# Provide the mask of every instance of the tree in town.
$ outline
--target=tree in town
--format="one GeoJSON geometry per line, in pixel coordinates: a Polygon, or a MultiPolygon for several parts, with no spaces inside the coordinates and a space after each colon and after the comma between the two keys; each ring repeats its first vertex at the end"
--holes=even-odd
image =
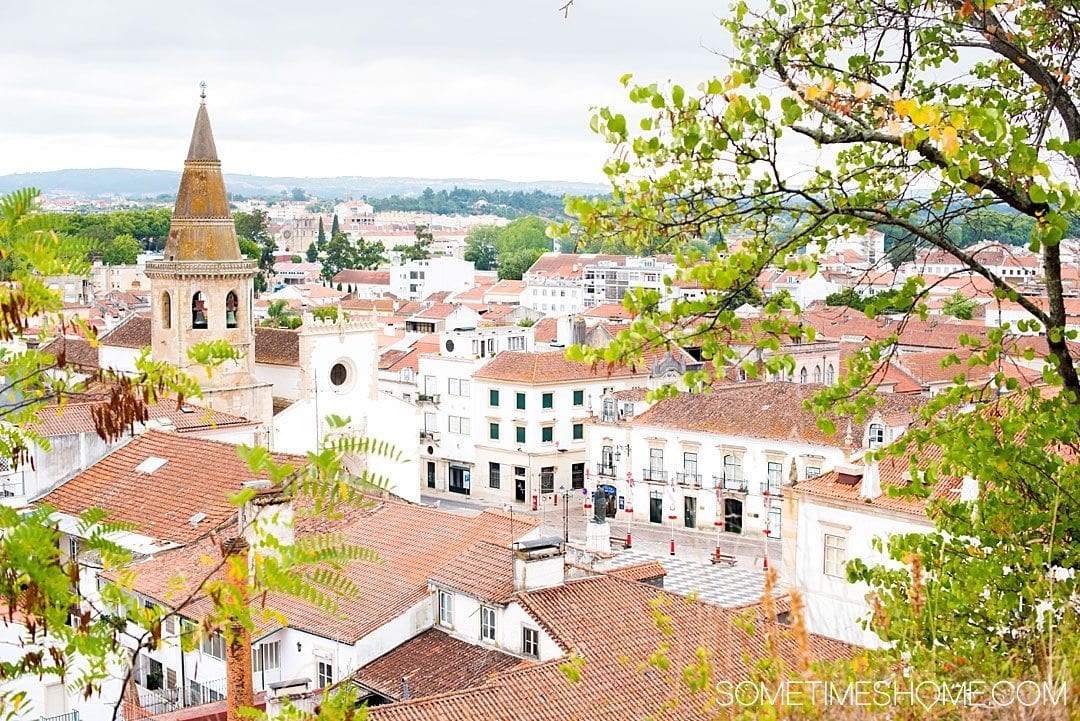
{"type": "Polygon", "coordinates": [[[464,254],[464,259],[474,263],[476,270],[490,270],[495,267],[498,254],[496,243],[498,236],[499,230],[496,226],[486,225],[479,225],[471,227],[466,236],[466,244],[464,254]]]}
{"type": "Polygon", "coordinates": [[[339,233],[340,231],[338,216],[335,213],[333,216],[331,230],[330,235],[331,239],[339,233]]]}
{"type": "Polygon", "coordinates": [[[347,234],[340,232],[332,235],[323,251],[321,276],[329,282],[341,270],[351,268],[354,260],[355,249],[347,234]]]}
{"type": "Polygon", "coordinates": [[[371,269],[376,269],[387,263],[386,252],[386,248],[382,241],[376,241],[370,242],[361,237],[355,244],[350,268],[370,270],[371,269]]]}
{"type": "Polygon", "coordinates": [[[542,254],[544,251],[537,249],[523,248],[516,250],[509,250],[501,254],[498,267],[498,276],[500,280],[520,280],[523,276],[542,254]]]}
{"type": "MultiPolygon", "coordinates": [[[[979,488],[975,504],[951,499],[933,504],[934,533],[890,538],[882,549],[897,565],[850,567],[851,577],[868,583],[875,605],[873,628],[893,644],[873,654],[878,670],[901,667],[914,679],[1078,677],[1077,568],[1080,564],[1076,450],[1080,448],[1080,386],[1066,322],[1060,244],[1080,208],[1080,15],[1072,4],[1046,0],[1021,3],[959,2],[738,2],[722,22],[734,41],[734,54],[723,73],[690,90],[678,85],[636,84],[624,76],[636,120],[609,108],[598,108],[591,125],[615,147],[605,169],[612,183],[612,197],[568,201],[590,239],[676,253],[680,277],[710,290],[704,298],[663,304],[655,290],[631,291],[625,302],[638,319],[606,349],[570,349],[574,359],[619,361],[668,344],[696,347],[717,369],[740,365],[752,376],[760,371],[736,346],[778,349],[780,339],[814,339],[792,297],[772,298],[752,323],[736,317],[734,297],[769,267],[813,274],[830,240],[876,228],[944,252],[993,285],[996,297],[1017,302],[1044,329],[1044,352],[1015,350],[1015,332],[1029,330],[1025,320],[964,340],[971,363],[991,366],[991,380],[974,386],[961,379],[919,411],[919,424],[877,455],[911,457],[911,483],[902,493],[925,495],[941,478],[970,478],[979,488]],[[1004,208],[1027,220],[1029,248],[1042,257],[1044,297],[1026,295],[966,250],[956,230],[976,214],[1004,208]],[[1003,373],[998,360],[1011,351],[1044,363],[1044,389],[1027,390],[1003,373]],[[688,249],[690,241],[717,233],[743,241],[706,257],[688,249]],[[821,151],[808,161],[807,143],[821,151]]],[[[868,381],[895,352],[896,336],[869,344],[848,361],[845,376],[815,399],[813,407],[866,417],[876,402],[868,381]]],[[[885,304],[922,317],[936,279],[915,275],[888,298],[867,298],[863,311],[873,317],[885,304]]],[[[783,373],[793,361],[780,352],[762,364],[771,373],[783,373]]],[[[685,385],[695,388],[714,380],[708,370],[688,373],[685,385]]]]}
{"type": "Polygon", "coordinates": [[[101,249],[101,261],[106,265],[129,265],[137,263],[138,255],[142,252],[142,246],[132,235],[124,234],[116,237],[101,249]]]}
{"type": "Polygon", "coordinates": [[[306,202],[309,197],[305,190],[299,187],[295,187],[290,190],[290,197],[293,202],[306,202]]]}
{"type": "Polygon", "coordinates": [[[401,253],[402,260],[405,261],[427,259],[431,257],[430,247],[435,238],[426,225],[417,225],[414,230],[415,242],[409,245],[402,244],[395,247],[394,250],[401,253]]]}
{"type": "Polygon", "coordinates": [[[975,311],[979,304],[973,299],[965,298],[961,292],[958,291],[944,301],[942,312],[947,315],[963,320],[971,320],[974,316],[975,311]]]}

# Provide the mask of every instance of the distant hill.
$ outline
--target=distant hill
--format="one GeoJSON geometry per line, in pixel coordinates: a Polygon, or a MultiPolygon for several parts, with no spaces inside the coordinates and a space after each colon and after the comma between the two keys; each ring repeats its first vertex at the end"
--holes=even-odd
{"type": "MultiPolygon", "coordinates": [[[[427,187],[436,190],[462,188],[482,190],[529,191],[537,190],[558,195],[594,195],[610,192],[608,187],[598,184],[552,181],[523,182],[494,179],[449,178],[441,179],[347,176],[323,178],[275,177],[234,174],[225,174],[227,188],[234,194],[249,196],[274,195],[298,187],[320,198],[409,196],[418,195],[427,187]]],[[[178,171],[113,168],[79,169],[0,175],[0,194],[22,187],[37,187],[50,196],[73,195],[88,198],[120,196],[131,198],[144,198],[175,193],[181,176],[178,171]]]]}

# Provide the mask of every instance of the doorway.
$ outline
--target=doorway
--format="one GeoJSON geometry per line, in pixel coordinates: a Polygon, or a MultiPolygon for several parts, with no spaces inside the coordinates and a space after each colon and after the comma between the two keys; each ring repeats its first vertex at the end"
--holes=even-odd
{"type": "Polygon", "coordinates": [[[697,509],[696,498],[688,496],[684,496],[684,526],[688,528],[697,528],[696,515],[697,509]]]}
{"type": "Polygon", "coordinates": [[[458,466],[451,466],[449,470],[449,491],[465,495],[469,495],[470,491],[470,473],[468,469],[458,466]]]}
{"type": "Polygon", "coordinates": [[[524,503],[526,499],[526,488],[525,467],[515,467],[515,501],[524,503]]]}
{"type": "Polygon", "coordinates": [[[742,530],[743,512],[743,502],[738,499],[729,498],[724,500],[724,528],[725,532],[741,534],[742,530]]]}
{"type": "Polygon", "coordinates": [[[427,467],[427,487],[431,488],[435,488],[436,467],[434,461],[428,461],[426,465],[427,467]]]}
{"type": "Polygon", "coordinates": [[[661,492],[654,491],[650,493],[649,514],[649,519],[651,523],[662,524],[663,508],[663,496],[661,492]]]}

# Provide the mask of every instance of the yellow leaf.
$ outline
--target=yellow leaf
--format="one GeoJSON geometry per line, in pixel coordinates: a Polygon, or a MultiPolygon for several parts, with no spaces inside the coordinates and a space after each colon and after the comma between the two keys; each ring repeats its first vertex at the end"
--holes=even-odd
{"type": "Polygon", "coordinates": [[[894,102],[894,108],[900,117],[908,117],[917,107],[916,101],[909,99],[899,99],[894,102]]]}
{"type": "Polygon", "coordinates": [[[959,149],[958,135],[956,128],[951,125],[947,125],[942,127],[940,135],[940,143],[943,153],[947,156],[954,156],[959,149]]]}
{"type": "Polygon", "coordinates": [[[831,94],[835,89],[835,83],[832,78],[826,78],[822,86],[822,90],[824,94],[831,94]]]}
{"type": "Polygon", "coordinates": [[[808,86],[804,86],[803,91],[804,96],[807,101],[812,101],[822,96],[821,89],[814,85],[810,85],[808,86]]]}
{"type": "Polygon", "coordinates": [[[951,126],[958,130],[963,129],[966,123],[966,116],[961,112],[957,111],[950,114],[949,122],[951,126]]]}
{"type": "Polygon", "coordinates": [[[910,113],[910,117],[913,123],[918,126],[925,126],[935,124],[938,119],[938,113],[936,109],[928,105],[919,106],[910,113]]]}
{"type": "Polygon", "coordinates": [[[855,84],[854,91],[854,98],[860,101],[864,100],[870,96],[872,90],[870,84],[864,81],[860,81],[855,84]]]}

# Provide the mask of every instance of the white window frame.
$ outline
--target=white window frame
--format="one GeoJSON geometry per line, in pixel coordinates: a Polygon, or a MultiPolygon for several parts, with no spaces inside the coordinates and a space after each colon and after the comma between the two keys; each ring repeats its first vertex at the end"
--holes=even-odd
{"type": "Polygon", "coordinates": [[[539,630],[535,628],[527,626],[522,626],[522,655],[532,658],[539,659],[540,636],[539,630]]]}
{"type": "Polygon", "coordinates": [[[333,662],[330,660],[316,659],[316,688],[326,688],[334,683],[334,671],[333,662]]]}
{"type": "Polygon", "coordinates": [[[439,625],[447,627],[453,627],[454,603],[453,594],[447,591],[440,590],[437,597],[438,609],[438,621],[439,625]]]}
{"type": "Polygon", "coordinates": [[[480,609],[480,639],[490,643],[494,643],[496,639],[496,614],[495,609],[489,606],[482,605],[480,609]]]}
{"type": "Polygon", "coordinates": [[[253,649],[253,664],[252,668],[254,673],[259,673],[277,670],[280,668],[280,641],[276,640],[257,645],[253,649]]]}
{"type": "Polygon", "coordinates": [[[846,536],[826,532],[823,536],[823,573],[828,576],[846,579],[847,548],[846,544],[847,540],[846,536]]]}

